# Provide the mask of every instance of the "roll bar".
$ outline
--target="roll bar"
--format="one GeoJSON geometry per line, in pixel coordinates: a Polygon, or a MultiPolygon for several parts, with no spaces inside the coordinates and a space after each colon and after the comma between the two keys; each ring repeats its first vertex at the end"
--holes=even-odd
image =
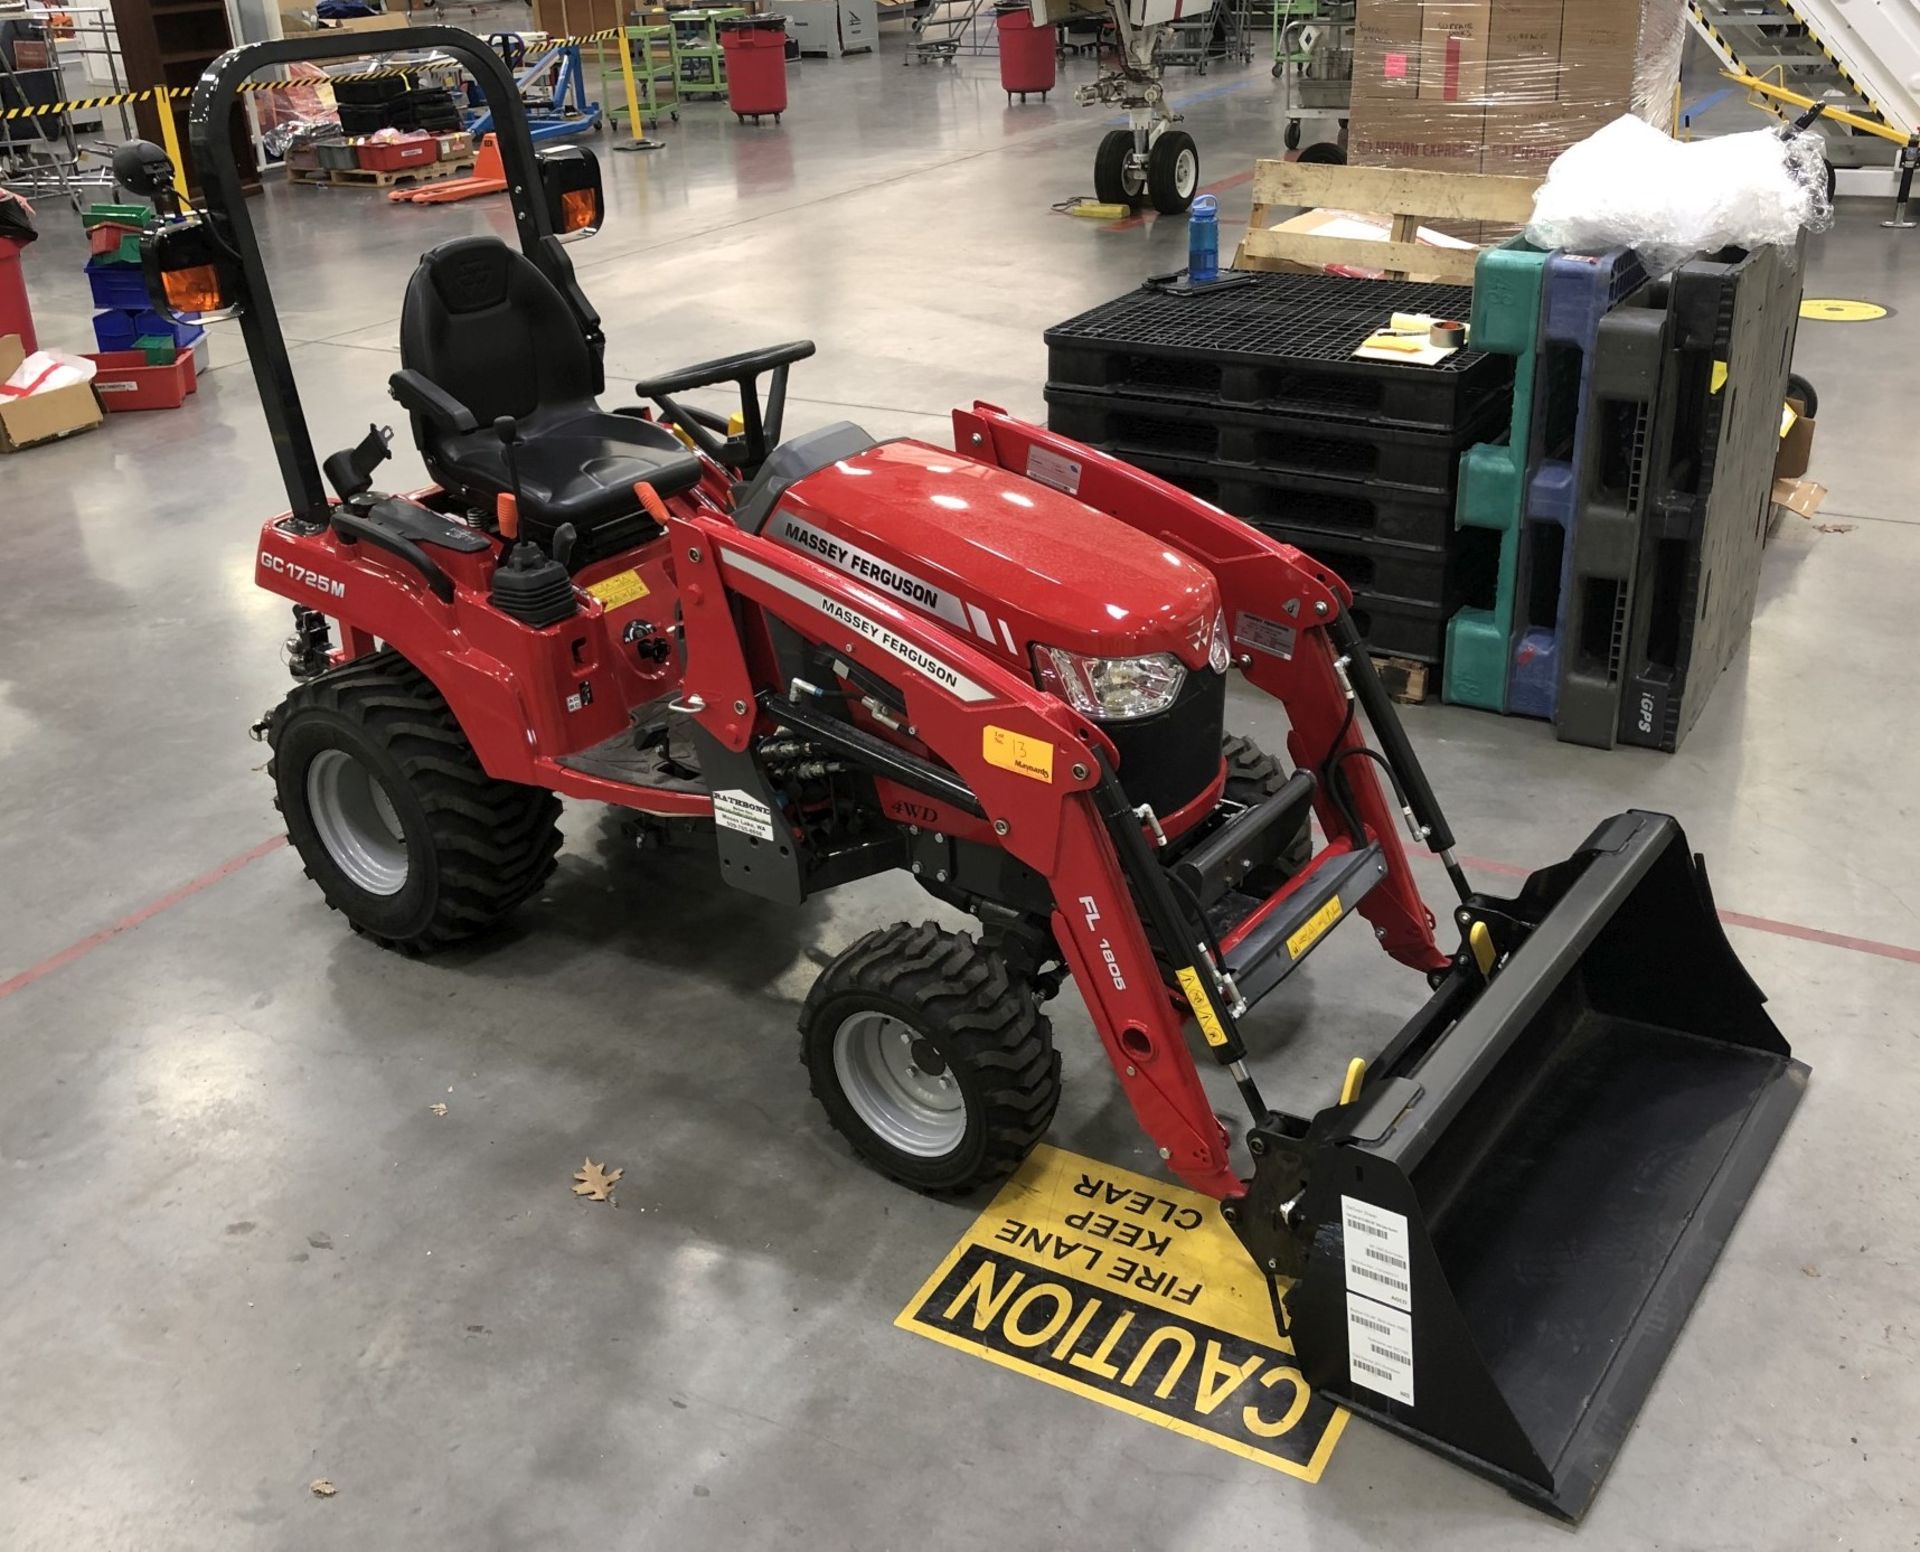
{"type": "Polygon", "coordinates": [[[242,85],[259,71],[274,66],[411,50],[437,50],[455,58],[479,84],[490,109],[521,248],[573,305],[598,361],[602,339],[598,317],[575,284],[571,265],[551,226],[540,181],[538,161],[514,78],[498,54],[475,34],[447,26],[422,26],[377,32],[331,31],[239,46],[213,60],[196,85],[190,103],[189,138],[202,181],[202,207],[213,232],[237,261],[243,292],[240,323],[292,514],[303,523],[324,523],[329,506],[229,137],[230,117],[242,85]]]}

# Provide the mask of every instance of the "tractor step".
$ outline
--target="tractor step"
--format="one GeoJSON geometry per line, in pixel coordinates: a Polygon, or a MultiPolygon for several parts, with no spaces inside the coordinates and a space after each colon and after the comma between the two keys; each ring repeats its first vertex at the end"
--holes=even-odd
{"type": "Polygon", "coordinates": [[[1231,934],[1224,943],[1228,970],[1249,1007],[1273,991],[1387,874],[1388,868],[1378,842],[1356,852],[1339,852],[1316,862],[1268,913],[1244,923],[1236,942],[1231,934]]]}
{"type": "Polygon", "coordinates": [[[681,719],[664,716],[669,695],[635,709],[631,726],[598,744],[559,758],[557,763],[570,770],[639,788],[683,792],[707,792],[690,739],[673,736],[681,719]]]}

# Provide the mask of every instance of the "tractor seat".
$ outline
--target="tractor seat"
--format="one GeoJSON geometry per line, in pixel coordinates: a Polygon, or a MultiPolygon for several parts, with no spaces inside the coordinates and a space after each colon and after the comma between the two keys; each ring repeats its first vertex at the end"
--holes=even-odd
{"type": "Polygon", "coordinates": [[[593,397],[601,374],[578,317],[557,288],[529,258],[491,236],[462,238],[441,244],[423,255],[405,294],[400,330],[402,373],[396,375],[396,396],[409,405],[417,444],[432,475],[444,485],[489,510],[500,493],[512,490],[507,452],[493,426],[502,415],[515,418],[521,531],[543,541],[564,523],[573,525],[580,538],[579,561],[613,553],[645,536],[655,526],[632,490],[645,480],[663,497],[688,489],[702,476],[701,460],[666,428],[638,417],[605,413],[593,397]],[[425,378],[404,394],[401,378],[425,378]],[[422,394],[433,400],[423,413],[422,394]]]}

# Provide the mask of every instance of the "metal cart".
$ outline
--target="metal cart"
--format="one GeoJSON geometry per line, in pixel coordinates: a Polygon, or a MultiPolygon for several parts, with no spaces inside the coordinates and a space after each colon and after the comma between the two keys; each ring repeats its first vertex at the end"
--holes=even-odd
{"type": "Polygon", "coordinates": [[[1274,51],[1273,76],[1282,83],[1281,115],[1285,121],[1284,144],[1288,150],[1300,149],[1303,119],[1338,118],[1344,130],[1352,97],[1354,0],[1275,0],[1273,23],[1274,51]]]}

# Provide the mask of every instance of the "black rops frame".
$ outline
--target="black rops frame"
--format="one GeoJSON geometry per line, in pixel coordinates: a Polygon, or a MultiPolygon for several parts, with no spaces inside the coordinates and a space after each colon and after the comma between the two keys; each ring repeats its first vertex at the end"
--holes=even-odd
{"type": "MultiPolygon", "coordinates": [[[[316,526],[326,521],[329,504],[229,139],[230,118],[241,85],[262,69],[279,65],[368,55],[374,39],[363,32],[330,32],[240,46],[213,60],[195,87],[190,106],[190,143],[204,182],[202,206],[215,234],[238,263],[244,296],[239,321],[294,520],[316,526]]],[[[499,55],[472,33],[443,25],[395,29],[377,34],[379,51],[434,50],[453,56],[479,84],[490,109],[522,250],[561,291],[580,319],[598,369],[604,338],[597,315],[576,285],[571,265],[551,226],[535,151],[514,80],[499,55]]]]}

